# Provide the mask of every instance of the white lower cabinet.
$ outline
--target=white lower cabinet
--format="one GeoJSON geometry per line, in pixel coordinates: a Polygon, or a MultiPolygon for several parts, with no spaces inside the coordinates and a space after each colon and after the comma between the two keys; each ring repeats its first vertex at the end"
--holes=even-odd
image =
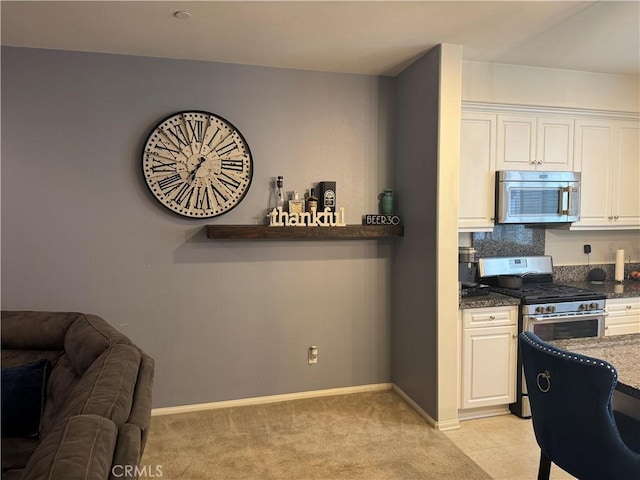
{"type": "Polygon", "coordinates": [[[640,297],[632,297],[634,298],[606,299],[606,309],[608,313],[605,322],[605,336],[635,333],[640,333],[640,297]]]}
{"type": "Polygon", "coordinates": [[[461,398],[460,405],[462,409],[506,405],[515,401],[517,340],[517,308],[512,306],[465,309],[462,313],[461,370],[461,398]]]}

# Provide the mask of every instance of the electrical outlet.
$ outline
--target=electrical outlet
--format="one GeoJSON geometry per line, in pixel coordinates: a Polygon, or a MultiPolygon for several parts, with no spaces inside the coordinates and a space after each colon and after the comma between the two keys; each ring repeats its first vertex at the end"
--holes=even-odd
{"type": "Polygon", "coordinates": [[[586,244],[583,246],[583,250],[585,254],[590,254],[591,252],[591,246],[590,244],[586,244]]]}
{"type": "Polygon", "coordinates": [[[308,350],[308,362],[310,365],[313,364],[317,364],[318,360],[318,350],[317,346],[310,346],[308,350]]]}

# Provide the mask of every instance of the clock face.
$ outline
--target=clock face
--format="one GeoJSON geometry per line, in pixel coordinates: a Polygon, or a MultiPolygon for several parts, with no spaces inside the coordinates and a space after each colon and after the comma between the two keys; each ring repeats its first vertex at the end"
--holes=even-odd
{"type": "Polygon", "coordinates": [[[248,191],[252,179],[253,165],[250,149],[243,136],[230,122],[212,113],[200,111],[185,111],[173,114],[162,120],[151,132],[146,142],[143,153],[143,173],[149,187],[156,198],[164,205],[175,212],[188,217],[204,218],[217,216],[226,213],[240,203],[248,191]]]}

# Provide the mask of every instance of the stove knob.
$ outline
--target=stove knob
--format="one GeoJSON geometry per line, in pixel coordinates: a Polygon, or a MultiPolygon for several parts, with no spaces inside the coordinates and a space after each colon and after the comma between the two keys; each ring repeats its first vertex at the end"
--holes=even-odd
{"type": "Polygon", "coordinates": [[[548,306],[546,309],[546,313],[554,313],[556,309],[555,306],[548,306]]]}
{"type": "Polygon", "coordinates": [[[585,303],[581,304],[580,303],[579,309],[580,311],[584,310],[588,310],[589,309],[589,305],[585,303]]]}
{"type": "Polygon", "coordinates": [[[536,307],[535,312],[539,314],[545,313],[544,312],[544,307],[540,306],[536,307]]]}
{"type": "Polygon", "coordinates": [[[599,306],[598,303],[594,302],[589,305],[589,309],[592,310],[598,309],[599,306]]]}

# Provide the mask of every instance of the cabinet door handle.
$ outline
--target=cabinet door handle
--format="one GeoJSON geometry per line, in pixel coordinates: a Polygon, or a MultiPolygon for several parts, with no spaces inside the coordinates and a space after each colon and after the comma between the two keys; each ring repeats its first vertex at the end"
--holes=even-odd
{"type": "Polygon", "coordinates": [[[517,338],[517,335],[516,334],[512,334],[512,338],[515,339],[517,338]]]}
{"type": "Polygon", "coordinates": [[[619,219],[619,215],[618,217],[617,215],[613,217],[615,219],[613,220],[618,220],[619,219]]]}
{"type": "Polygon", "coordinates": [[[608,219],[611,220],[613,219],[613,216],[608,216],[608,219]]]}
{"type": "Polygon", "coordinates": [[[496,318],[495,315],[490,315],[489,318],[490,320],[494,320],[496,318]]]}
{"type": "Polygon", "coordinates": [[[626,305],[626,309],[631,309],[632,307],[632,305],[626,305]]]}
{"type": "Polygon", "coordinates": [[[543,160],[539,160],[538,159],[537,164],[541,165],[539,164],[543,164],[543,160]]]}

